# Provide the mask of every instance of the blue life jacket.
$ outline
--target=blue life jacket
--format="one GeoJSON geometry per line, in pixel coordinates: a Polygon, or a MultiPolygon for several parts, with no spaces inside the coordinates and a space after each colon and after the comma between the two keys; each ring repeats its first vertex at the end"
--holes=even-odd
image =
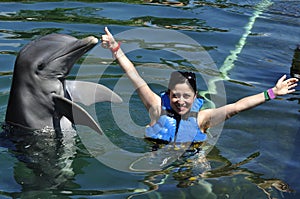
{"type": "Polygon", "coordinates": [[[206,141],[207,135],[202,132],[201,131],[198,126],[197,119],[197,115],[203,104],[203,99],[199,98],[196,98],[193,103],[190,111],[189,116],[186,120],[181,118],[178,114],[176,115],[172,109],[170,103],[169,95],[165,92],[161,94],[162,104],[162,113],[160,117],[154,125],[146,128],[145,137],[147,138],[159,140],[166,142],[174,142],[178,143],[191,142],[201,142],[206,141]]]}

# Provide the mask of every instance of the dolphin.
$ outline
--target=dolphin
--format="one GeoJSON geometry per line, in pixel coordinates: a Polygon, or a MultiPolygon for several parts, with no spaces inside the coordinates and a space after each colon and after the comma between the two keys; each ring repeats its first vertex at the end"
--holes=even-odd
{"type": "Polygon", "coordinates": [[[20,127],[27,130],[37,130],[49,127],[59,131],[72,128],[76,125],[84,125],[89,127],[101,134],[102,130],[90,115],[80,106],[75,102],[79,102],[85,105],[89,105],[93,103],[105,101],[116,102],[122,102],[122,99],[116,94],[105,86],[91,82],[75,81],[65,80],[76,61],[98,43],[98,39],[92,36],[87,37],[82,39],[78,39],[72,36],[63,34],[50,34],[32,41],[22,48],[18,54],[15,62],[11,89],[5,119],[5,123],[9,125],[20,127]]]}

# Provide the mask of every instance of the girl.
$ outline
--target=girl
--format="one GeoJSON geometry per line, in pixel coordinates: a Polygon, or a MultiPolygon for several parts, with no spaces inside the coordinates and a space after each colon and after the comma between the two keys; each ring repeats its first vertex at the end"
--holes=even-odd
{"type": "Polygon", "coordinates": [[[234,103],[217,108],[201,110],[203,100],[197,97],[196,77],[194,73],[178,71],[172,73],[170,79],[167,91],[160,96],[153,92],[144,80],[140,76],[131,61],[125,55],[120,47],[120,43],[117,43],[107,27],[105,27],[105,35],[102,36],[102,47],[109,48],[121,67],[132,82],[136,89],[142,101],[149,113],[151,121],[149,125],[146,129],[145,137],[166,142],[200,142],[205,141],[207,129],[218,124],[242,111],[255,107],[277,96],[285,95],[295,91],[294,87],[297,86],[298,78],[291,78],[287,79],[285,74],[279,79],[274,87],[257,94],[243,98],[234,103]]]}

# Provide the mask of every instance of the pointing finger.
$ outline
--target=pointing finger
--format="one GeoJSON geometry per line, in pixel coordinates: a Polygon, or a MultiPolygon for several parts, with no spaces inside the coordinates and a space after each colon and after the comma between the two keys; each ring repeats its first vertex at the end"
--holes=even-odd
{"type": "Polygon", "coordinates": [[[111,37],[112,35],[106,26],[104,30],[107,36],[111,37]]]}

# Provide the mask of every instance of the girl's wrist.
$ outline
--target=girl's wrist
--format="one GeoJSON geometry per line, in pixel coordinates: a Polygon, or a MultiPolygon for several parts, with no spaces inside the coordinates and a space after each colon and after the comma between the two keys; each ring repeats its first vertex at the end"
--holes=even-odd
{"type": "Polygon", "coordinates": [[[271,88],[267,90],[268,96],[269,94],[270,99],[275,99],[276,97],[276,93],[275,95],[274,90],[275,89],[271,88]]]}
{"type": "MultiPolygon", "coordinates": [[[[118,42],[117,45],[111,48],[110,49],[113,54],[115,54],[120,48],[121,42],[118,42]]],[[[114,43],[116,43],[115,41],[114,43]]]]}
{"type": "Polygon", "coordinates": [[[275,99],[277,95],[275,94],[273,88],[271,88],[265,91],[264,92],[264,96],[266,101],[273,99],[275,99]]]}

